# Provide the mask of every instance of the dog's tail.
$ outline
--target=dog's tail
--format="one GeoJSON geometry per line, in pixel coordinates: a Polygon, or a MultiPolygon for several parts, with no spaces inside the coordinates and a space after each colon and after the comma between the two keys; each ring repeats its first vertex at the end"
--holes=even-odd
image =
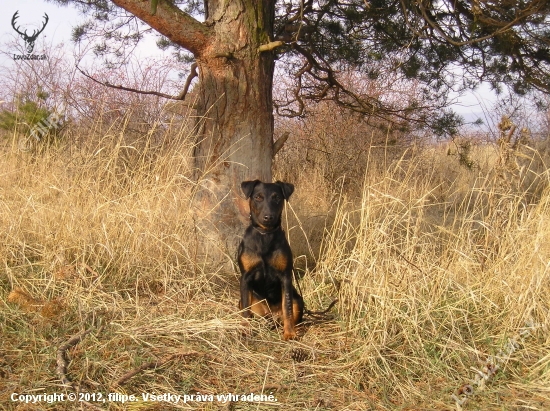
{"type": "Polygon", "coordinates": [[[319,311],[311,311],[304,307],[304,313],[310,316],[315,317],[321,317],[327,314],[334,306],[339,300],[335,298],[329,305],[325,310],[319,311]]]}
{"type": "MultiPolygon", "coordinates": [[[[336,299],[332,301],[326,309],[322,311],[314,311],[308,310],[304,305],[304,314],[314,317],[318,317],[316,318],[319,319],[326,315],[334,306],[338,301],[339,301],[337,297],[336,299]]],[[[293,270],[294,279],[297,285],[300,295],[303,295],[300,285],[299,279],[298,279],[295,271],[293,270]]]]}

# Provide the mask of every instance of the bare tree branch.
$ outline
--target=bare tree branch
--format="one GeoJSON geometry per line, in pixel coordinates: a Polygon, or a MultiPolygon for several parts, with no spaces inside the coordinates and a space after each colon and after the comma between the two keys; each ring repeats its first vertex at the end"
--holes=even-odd
{"type": "Polygon", "coordinates": [[[191,83],[193,79],[194,78],[198,76],[197,69],[197,65],[198,64],[194,63],[191,65],[189,77],[188,75],[186,82],[182,91],[177,97],[178,100],[184,100],[188,92],[191,83]]]}
{"type": "Polygon", "coordinates": [[[193,79],[193,78],[197,76],[197,64],[193,63],[191,67],[191,71],[186,81],[184,88],[180,94],[176,96],[170,95],[163,93],[155,91],[146,91],[133,88],[127,87],[120,85],[114,85],[108,82],[103,82],[91,76],[85,72],[76,65],[76,69],[83,75],[93,81],[104,86],[120,90],[133,92],[146,95],[153,95],[168,99],[175,100],[184,100],[188,92],[188,90],[193,79]]]}
{"type": "Polygon", "coordinates": [[[267,44],[261,45],[258,49],[259,52],[271,51],[272,50],[283,45],[285,43],[282,41],[274,41],[267,44]]]}
{"type": "MultiPolygon", "coordinates": [[[[494,19],[486,18],[484,22],[499,28],[487,35],[462,41],[457,41],[449,36],[441,26],[441,25],[436,22],[435,19],[431,13],[425,6],[422,0],[416,3],[421,13],[422,19],[442,37],[447,42],[452,45],[459,47],[475,44],[494,37],[514,28],[521,22],[534,13],[538,11],[539,7],[528,8],[517,13],[514,19],[508,22],[499,21],[494,19]]],[[[422,36],[422,34],[416,30],[411,25],[407,23],[409,27],[417,36],[422,36]]],[[[401,0],[402,7],[405,14],[407,14],[407,8],[403,0],[401,0]]],[[[474,15],[462,7],[461,12],[467,12],[473,16],[474,15]]],[[[462,28],[462,25],[458,21],[456,27],[462,28]]],[[[483,15],[479,15],[477,19],[483,19],[483,15]]],[[[455,6],[460,7],[460,3],[455,6]]]]}

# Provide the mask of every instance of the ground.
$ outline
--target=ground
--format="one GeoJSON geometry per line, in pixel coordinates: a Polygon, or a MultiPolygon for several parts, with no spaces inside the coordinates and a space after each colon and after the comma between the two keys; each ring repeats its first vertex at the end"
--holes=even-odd
{"type": "Polygon", "coordinates": [[[184,135],[172,135],[170,144],[154,142],[134,151],[109,134],[77,147],[63,143],[35,152],[21,152],[7,139],[0,158],[1,255],[0,296],[0,408],[8,410],[76,409],[145,410],[161,409],[250,410],[456,410],[468,392],[472,394],[461,406],[466,410],[542,410],[550,408],[549,308],[550,212],[547,168],[541,153],[524,174],[500,162],[496,147],[475,146],[469,153],[476,167],[466,167],[438,146],[377,149],[361,165],[362,180],[329,179],[335,168],[308,167],[304,151],[285,147],[276,160],[275,176],[295,183],[296,191],[284,214],[284,227],[294,251],[297,279],[308,309],[321,310],[337,297],[338,304],[324,317],[307,316],[296,341],[283,342],[281,327],[260,318],[244,322],[237,309],[239,276],[230,250],[223,265],[213,265],[198,251],[200,239],[187,206],[192,192],[189,163],[190,144],[184,135]],[[78,394],[76,403],[67,400],[49,404],[46,398],[26,405],[19,395],[45,394],[78,394]],[[239,395],[229,402],[216,395],[239,395]],[[255,401],[249,394],[264,395],[261,402],[255,401]],[[137,401],[122,401],[133,394],[137,401]]]}

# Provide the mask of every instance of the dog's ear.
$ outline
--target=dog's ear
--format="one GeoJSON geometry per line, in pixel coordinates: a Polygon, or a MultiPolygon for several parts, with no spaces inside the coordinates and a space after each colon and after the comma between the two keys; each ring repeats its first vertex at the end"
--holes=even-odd
{"type": "Polygon", "coordinates": [[[288,201],[290,197],[294,191],[294,185],[292,184],[279,181],[277,181],[274,183],[278,185],[281,187],[283,194],[284,198],[288,201]]]}
{"type": "Polygon", "coordinates": [[[241,188],[244,194],[246,199],[250,198],[256,184],[260,183],[260,181],[259,180],[255,180],[253,181],[245,181],[241,183],[241,188]]]}

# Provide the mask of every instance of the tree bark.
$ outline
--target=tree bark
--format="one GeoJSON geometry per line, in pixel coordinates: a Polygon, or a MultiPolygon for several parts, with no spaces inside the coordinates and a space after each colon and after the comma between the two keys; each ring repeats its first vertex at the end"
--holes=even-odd
{"type": "Polygon", "coordinates": [[[269,42],[273,32],[274,1],[249,1],[241,0],[221,1],[213,0],[207,2],[208,12],[206,23],[214,28],[213,41],[205,51],[196,55],[199,73],[197,112],[199,124],[195,154],[196,176],[198,187],[195,199],[196,214],[200,226],[207,229],[202,234],[210,237],[232,255],[249,215],[248,202],[243,198],[240,187],[242,181],[254,179],[270,182],[273,136],[272,86],[274,69],[274,58],[271,52],[259,52],[259,46],[269,42]]]}
{"type": "Polygon", "coordinates": [[[274,69],[274,56],[272,50],[260,51],[260,46],[270,43],[273,37],[273,27],[275,15],[275,0],[205,0],[206,19],[203,24],[168,1],[159,1],[155,15],[151,15],[149,0],[113,0],[113,2],[139,18],[157,31],[193,53],[199,69],[198,100],[194,104],[197,110],[197,138],[194,155],[197,189],[194,194],[193,209],[200,235],[213,239],[213,245],[220,250],[232,255],[249,215],[248,205],[240,190],[240,183],[245,180],[255,179],[270,182],[273,145],[273,125],[272,88],[274,69]]]}

